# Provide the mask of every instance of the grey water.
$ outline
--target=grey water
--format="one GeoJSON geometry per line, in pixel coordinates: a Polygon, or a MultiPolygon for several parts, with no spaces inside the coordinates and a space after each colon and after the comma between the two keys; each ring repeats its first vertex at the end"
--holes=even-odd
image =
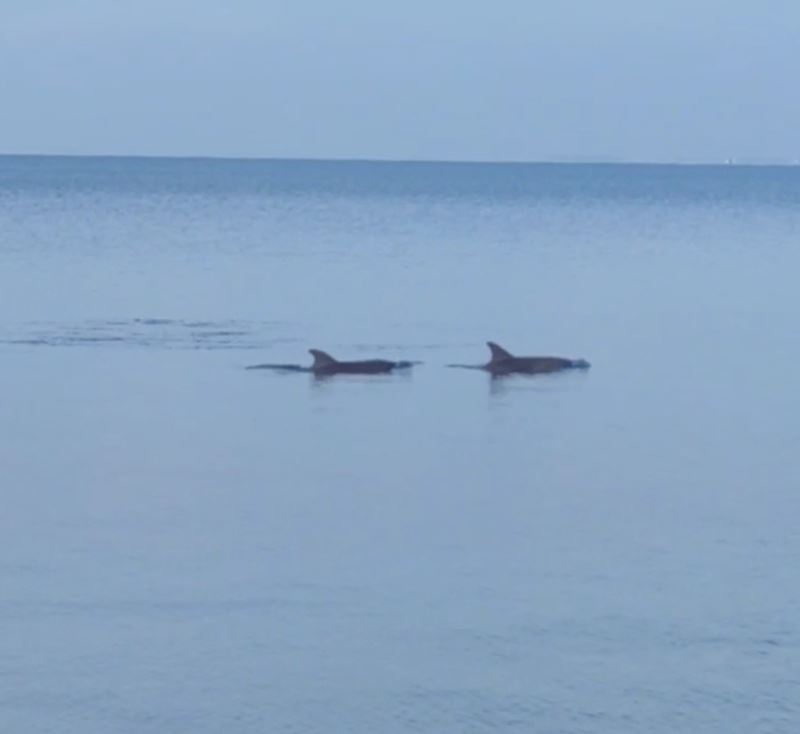
{"type": "Polygon", "coordinates": [[[0,534],[0,730],[39,732],[378,732],[793,733],[800,718],[800,548],[799,387],[800,167],[537,165],[0,157],[0,534]],[[310,363],[309,346],[341,357],[422,360],[406,374],[316,380],[309,375],[244,370],[251,363],[310,363]],[[499,379],[444,364],[486,362],[489,338],[514,352],[589,359],[587,372],[499,379]]]}

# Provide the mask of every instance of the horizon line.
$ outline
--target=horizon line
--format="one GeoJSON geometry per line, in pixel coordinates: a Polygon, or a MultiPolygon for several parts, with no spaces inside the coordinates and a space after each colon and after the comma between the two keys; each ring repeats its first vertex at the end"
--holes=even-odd
{"type": "Polygon", "coordinates": [[[484,159],[464,159],[352,157],[272,156],[249,156],[194,154],[88,153],[16,153],[0,152],[0,158],[86,158],[109,159],[178,160],[256,162],[350,163],[369,164],[398,164],[509,165],[588,165],[651,166],[717,166],[790,167],[800,165],[800,158],[790,159],[780,159],[749,157],[737,158],[733,156],[724,160],[648,160],[608,158],[593,156],[567,156],[536,160],[484,159]]]}

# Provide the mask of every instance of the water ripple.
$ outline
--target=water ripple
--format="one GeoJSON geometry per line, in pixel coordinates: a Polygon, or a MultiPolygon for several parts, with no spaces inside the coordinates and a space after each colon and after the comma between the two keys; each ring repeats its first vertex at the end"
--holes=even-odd
{"type": "Polygon", "coordinates": [[[0,330],[0,345],[9,345],[43,347],[122,347],[207,350],[226,349],[261,349],[281,343],[293,343],[294,338],[276,336],[276,329],[284,325],[280,322],[270,321],[243,321],[239,320],[205,321],[158,318],[134,318],[126,320],[92,320],[76,323],[50,321],[44,322],[31,322],[8,326],[0,330]]]}

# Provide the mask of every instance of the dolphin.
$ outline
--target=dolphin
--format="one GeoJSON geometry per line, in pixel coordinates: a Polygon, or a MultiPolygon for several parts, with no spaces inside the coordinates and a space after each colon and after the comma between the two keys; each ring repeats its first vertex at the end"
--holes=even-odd
{"type": "Polygon", "coordinates": [[[487,371],[493,376],[502,376],[516,373],[525,374],[544,374],[562,371],[568,369],[589,369],[590,363],[583,359],[576,360],[558,357],[547,356],[523,357],[515,356],[499,345],[491,341],[486,343],[491,353],[491,360],[484,365],[447,365],[453,367],[480,369],[487,371]]]}
{"type": "Polygon", "coordinates": [[[340,374],[358,374],[362,375],[375,374],[385,374],[397,369],[408,369],[419,362],[409,361],[393,361],[378,359],[351,361],[341,361],[334,358],[326,352],[316,349],[309,349],[314,361],[310,367],[304,367],[300,365],[284,364],[263,364],[250,366],[246,369],[271,369],[298,372],[309,372],[320,377],[330,376],[340,374]]]}

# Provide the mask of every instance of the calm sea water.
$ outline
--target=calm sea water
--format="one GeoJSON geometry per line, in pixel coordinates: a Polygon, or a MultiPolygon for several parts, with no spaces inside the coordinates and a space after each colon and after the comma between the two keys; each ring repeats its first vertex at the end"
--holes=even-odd
{"type": "Polygon", "coordinates": [[[799,387],[800,168],[418,164],[0,157],[0,467],[2,555],[0,567],[0,729],[30,734],[109,732],[353,732],[794,733],[800,719],[800,550],[799,387]],[[422,359],[409,375],[315,380],[306,375],[245,371],[257,362],[308,362],[312,345],[344,358],[422,359]],[[488,338],[520,353],[585,357],[594,365],[588,373],[492,380],[485,373],[445,369],[447,362],[484,363],[488,338]]]}

